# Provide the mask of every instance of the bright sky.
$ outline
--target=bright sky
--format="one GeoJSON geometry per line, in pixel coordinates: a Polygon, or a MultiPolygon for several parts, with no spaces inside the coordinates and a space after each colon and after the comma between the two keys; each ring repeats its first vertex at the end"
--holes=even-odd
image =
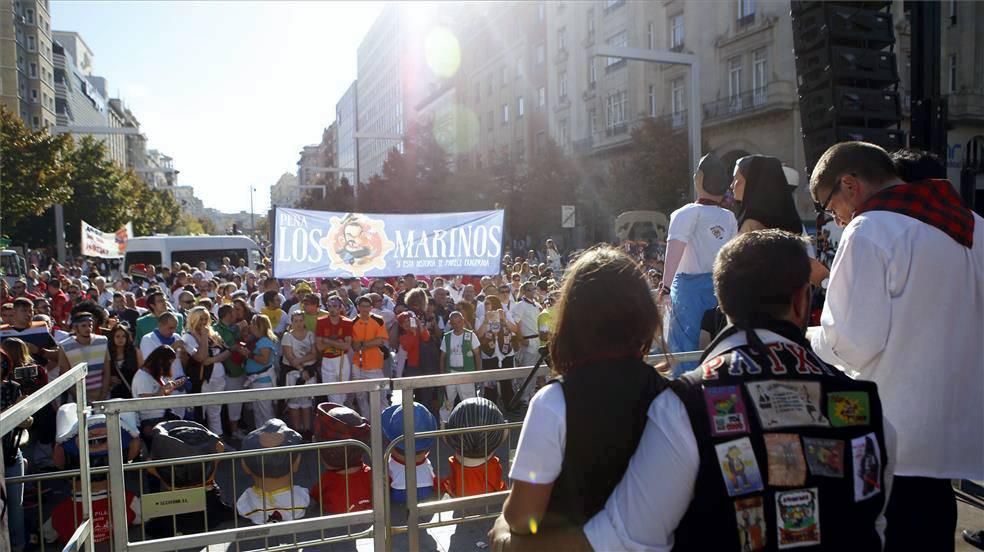
{"type": "Polygon", "coordinates": [[[206,206],[230,213],[250,209],[250,186],[255,186],[254,209],[262,214],[269,206],[269,189],[286,170],[294,173],[301,146],[320,142],[322,130],[335,119],[335,104],[356,77],[356,51],[361,40],[384,5],[372,2],[289,1],[163,1],[70,1],[52,1],[52,30],[78,32],[94,53],[94,74],[106,77],[111,97],[120,96],[137,117],[151,147],[173,157],[179,185],[192,185],[206,206]]]}

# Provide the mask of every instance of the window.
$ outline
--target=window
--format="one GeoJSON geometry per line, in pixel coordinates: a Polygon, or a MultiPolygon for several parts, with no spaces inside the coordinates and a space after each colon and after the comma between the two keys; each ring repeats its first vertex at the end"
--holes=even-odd
{"type": "Polygon", "coordinates": [[[481,86],[480,82],[475,82],[474,89],[475,102],[477,103],[480,102],[481,98],[481,86]]]}
{"type": "Polygon", "coordinates": [[[488,77],[487,88],[487,95],[491,96],[492,95],[493,87],[493,74],[489,73],[488,77]]]}
{"type": "Polygon", "coordinates": [[[29,65],[29,74],[30,78],[34,79],[38,78],[38,67],[36,63],[31,62],[29,65]]]}
{"type": "Polygon", "coordinates": [[[957,58],[956,54],[951,54],[949,57],[949,69],[948,73],[949,77],[948,90],[949,93],[957,93],[957,58]]]}
{"type": "Polygon", "coordinates": [[[627,99],[627,92],[623,90],[613,92],[607,97],[606,104],[606,127],[611,132],[617,132],[616,127],[625,124],[625,118],[627,99]]]}
{"type": "Polygon", "coordinates": [[[487,120],[487,130],[488,132],[492,132],[494,128],[494,117],[493,110],[492,112],[491,110],[487,112],[486,122],[487,120]]]}
{"type": "Polygon", "coordinates": [[[589,41],[593,40],[595,32],[594,8],[589,8],[587,11],[587,38],[589,41]]]}
{"type": "Polygon", "coordinates": [[[525,101],[523,96],[519,96],[517,99],[517,118],[522,118],[525,114],[525,101]]]}
{"type": "Polygon", "coordinates": [[[732,110],[741,110],[741,88],[742,66],[742,61],[740,57],[736,57],[729,60],[728,65],[728,70],[729,78],[728,82],[729,94],[729,105],[732,110]]]}
{"type": "Polygon", "coordinates": [[[567,119],[562,119],[559,124],[559,145],[562,147],[566,147],[569,143],[570,139],[570,135],[569,122],[567,119]]]}
{"type": "Polygon", "coordinates": [[[38,101],[38,90],[36,89],[32,89],[31,92],[31,99],[32,103],[37,103],[38,101]]]}
{"type": "Polygon", "coordinates": [[[33,116],[32,119],[32,125],[35,129],[39,127],[39,119],[37,116],[33,116]]]}
{"type": "Polygon", "coordinates": [[[684,82],[683,78],[679,78],[671,81],[671,102],[672,124],[675,127],[683,126],[685,122],[685,102],[684,97],[685,93],[684,82]]]}
{"type": "Polygon", "coordinates": [[[558,99],[562,100],[566,99],[567,93],[567,72],[562,72],[558,74],[558,99]]]}
{"type": "Polygon", "coordinates": [[[34,10],[32,9],[26,9],[25,12],[25,18],[27,23],[33,25],[35,21],[34,18],[34,10]]]}
{"type": "Polygon", "coordinates": [[[755,0],[738,0],[738,15],[739,21],[747,17],[749,18],[753,18],[755,13],[755,0]]]}
{"type": "Polygon", "coordinates": [[[672,17],[670,21],[670,49],[678,49],[683,47],[685,35],[684,20],[683,14],[679,14],[672,17]]]}
{"type": "Polygon", "coordinates": [[[657,100],[656,89],[656,85],[649,85],[648,90],[649,112],[649,117],[656,117],[657,113],[657,106],[656,102],[657,100]]]}
{"type": "Polygon", "coordinates": [[[508,78],[507,77],[508,74],[506,66],[502,66],[500,69],[500,82],[501,80],[500,86],[506,86],[508,78]]]}
{"type": "MultiPolygon", "coordinates": [[[[617,47],[628,47],[628,34],[626,30],[623,30],[607,39],[606,43],[610,46],[617,47]]],[[[624,58],[614,58],[608,57],[606,60],[606,68],[624,62],[624,58]]]]}
{"type": "Polygon", "coordinates": [[[516,61],[516,75],[517,79],[522,78],[524,72],[523,69],[523,61],[521,57],[519,57],[516,61]]]}
{"type": "Polygon", "coordinates": [[[535,145],[534,143],[536,153],[541,153],[544,149],[546,147],[547,139],[546,131],[538,131],[535,136],[535,145]]]}
{"type": "Polygon", "coordinates": [[[649,49],[656,49],[656,41],[655,22],[649,22],[647,28],[647,43],[649,49]]]}
{"type": "Polygon", "coordinates": [[[510,107],[508,103],[504,104],[502,104],[502,122],[505,126],[509,121],[509,107],[510,107]]]}
{"type": "Polygon", "coordinates": [[[766,101],[767,97],[767,52],[765,47],[754,51],[752,55],[753,63],[753,101],[755,105],[760,105],[766,101]]]}
{"type": "Polygon", "coordinates": [[[546,96],[545,87],[539,87],[538,90],[538,108],[544,108],[546,104],[546,96]]]}
{"type": "Polygon", "coordinates": [[[597,112],[595,108],[590,108],[588,111],[588,137],[591,138],[594,133],[598,130],[597,125],[597,112]]]}
{"type": "Polygon", "coordinates": [[[543,43],[536,46],[536,64],[543,64],[545,60],[545,52],[543,43]]]}
{"type": "Polygon", "coordinates": [[[519,162],[525,162],[526,157],[525,153],[525,140],[522,138],[518,138],[515,143],[514,149],[516,156],[516,160],[519,162]]]}
{"type": "Polygon", "coordinates": [[[561,27],[557,32],[557,36],[558,50],[566,50],[566,27],[561,27]]]}
{"type": "Polygon", "coordinates": [[[28,51],[33,52],[35,52],[37,49],[35,36],[31,35],[30,34],[27,38],[27,45],[28,51]]]}
{"type": "Polygon", "coordinates": [[[596,66],[594,60],[594,56],[588,56],[588,83],[589,89],[594,89],[597,79],[597,75],[596,66]]]}

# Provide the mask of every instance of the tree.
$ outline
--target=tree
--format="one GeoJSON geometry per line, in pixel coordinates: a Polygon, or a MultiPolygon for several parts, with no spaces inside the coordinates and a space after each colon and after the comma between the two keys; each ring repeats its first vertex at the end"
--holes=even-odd
{"type": "Polygon", "coordinates": [[[65,224],[66,240],[75,243],[80,239],[81,221],[83,220],[105,232],[113,232],[131,220],[133,216],[132,182],[128,181],[126,173],[107,158],[105,144],[86,135],[77,142],[66,158],[72,167],[71,187],[73,191],[71,199],[65,204],[65,224]]]}
{"type": "Polygon", "coordinates": [[[152,235],[156,233],[174,233],[180,221],[181,210],[173,196],[169,191],[150,187],[141,179],[129,172],[133,177],[129,179],[133,196],[133,222],[135,234],[139,236],[152,235]]]}
{"type": "Polygon", "coordinates": [[[344,177],[339,185],[323,190],[307,190],[296,206],[301,209],[306,209],[326,211],[351,212],[355,210],[355,190],[344,177]]]}
{"type": "Polygon", "coordinates": [[[613,182],[611,195],[616,212],[631,210],[657,210],[668,214],[684,203],[691,186],[691,168],[689,164],[689,149],[686,133],[674,131],[668,119],[646,119],[633,131],[630,149],[625,157],[612,163],[613,182]]]}
{"type": "Polygon", "coordinates": [[[437,142],[430,125],[411,125],[405,135],[402,154],[396,147],[390,150],[383,165],[381,175],[375,175],[367,182],[365,194],[360,188],[358,207],[360,211],[370,212],[410,213],[444,211],[443,203],[447,198],[446,185],[451,173],[449,155],[437,142]]]}
{"type": "Polygon", "coordinates": [[[515,182],[506,188],[510,232],[512,238],[530,238],[534,244],[541,243],[547,237],[561,232],[560,221],[561,204],[577,204],[576,195],[576,185],[580,176],[577,166],[553,141],[548,140],[541,152],[531,160],[526,173],[515,177],[509,176],[504,180],[506,183],[515,182]]]}
{"type": "Polygon", "coordinates": [[[198,222],[202,229],[204,234],[211,235],[216,235],[220,233],[217,228],[214,222],[211,218],[205,217],[198,217],[198,222]]]}
{"type": "Polygon", "coordinates": [[[37,217],[56,204],[68,201],[72,193],[69,182],[71,167],[65,158],[72,147],[71,138],[66,135],[51,135],[44,131],[32,131],[13,113],[0,106],[0,188],[0,216],[4,229],[16,234],[16,226],[29,219],[37,217]]]}

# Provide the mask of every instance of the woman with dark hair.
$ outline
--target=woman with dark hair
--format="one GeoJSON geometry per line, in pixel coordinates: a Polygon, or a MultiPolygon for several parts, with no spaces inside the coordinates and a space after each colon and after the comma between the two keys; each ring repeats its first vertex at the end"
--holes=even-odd
{"type": "Polygon", "coordinates": [[[553,370],[558,377],[537,392],[530,403],[509,478],[515,483],[504,505],[503,516],[513,532],[526,535],[539,527],[579,526],[600,510],[623,474],[644,430],[650,403],[669,383],[643,360],[653,341],[661,338],[661,319],[644,274],[634,259],[608,245],[587,251],[569,266],[559,301],[554,308],[555,323],[553,337],[549,347],[553,370]]]}
{"type": "Polygon", "coordinates": [[[121,322],[112,328],[108,336],[107,349],[103,365],[103,385],[102,396],[112,398],[133,398],[131,386],[133,379],[143,362],[142,354],[135,345],[127,325],[121,322]]]}
{"type": "MultiPolygon", "coordinates": [[[[770,229],[781,229],[796,235],[802,235],[806,233],[800,216],[796,208],[793,196],[795,186],[789,184],[780,161],[774,157],[762,155],[750,155],[739,159],[736,163],[734,171],[734,179],[731,186],[735,199],[740,205],[738,216],[738,234],[755,230],[770,229]]],[[[823,287],[822,283],[829,275],[829,269],[815,259],[815,249],[810,247],[811,267],[810,281],[813,285],[823,287]]]]}
{"type": "Polygon", "coordinates": [[[738,216],[738,233],[771,228],[781,229],[798,235],[803,233],[803,226],[801,218],[796,209],[793,194],[794,187],[789,185],[780,161],[774,157],[762,155],[750,155],[739,159],[736,163],[734,171],[734,178],[731,188],[740,206],[738,216]]]}
{"type": "MultiPolygon", "coordinates": [[[[136,398],[144,397],[167,396],[184,386],[187,378],[183,376],[175,380],[171,380],[171,367],[177,356],[176,350],[167,345],[162,345],[153,350],[148,356],[140,369],[135,374],[131,385],[132,395],[136,398]]],[[[152,428],[158,423],[167,419],[177,419],[168,409],[142,411],[138,412],[141,434],[148,443],[152,428]]]]}

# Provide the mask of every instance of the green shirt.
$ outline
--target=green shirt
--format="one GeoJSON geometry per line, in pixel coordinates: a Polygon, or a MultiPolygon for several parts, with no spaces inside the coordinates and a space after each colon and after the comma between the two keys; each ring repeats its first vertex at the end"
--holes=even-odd
{"type": "Polygon", "coordinates": [[[316,329],[318,319],[329,315],[328,311],[320,310],[320,309],[314,314],[309,314],[304,311],[305,325],[308,331],[314,332],[316,329]]]}
{"type": "MultiPolygon", "coordinates": [[[[151,332],[158,327],[158,319],[153,313],[149,313],[137,319],[135,333],[135,342],[138,348],[143,337],[151,332]]],[[[184,317],[181,313],[172,312],[177,319],[177,327],[174,335],[180,336],[183,332],[183,327],[184,317]]]]}
{"type": "MultiPolygon", "coordinates": [[[[213,324],[213,328],[220,336],[227,347],[230,348],[238,344],[239,340],[239,330],[238,326],[227,326],[220,321],[213,324]]],[[[245,372],[242,364],[234,361],[232,355],[223,362],[226,375],[233,377],[245,376],[245,372]]]]}

